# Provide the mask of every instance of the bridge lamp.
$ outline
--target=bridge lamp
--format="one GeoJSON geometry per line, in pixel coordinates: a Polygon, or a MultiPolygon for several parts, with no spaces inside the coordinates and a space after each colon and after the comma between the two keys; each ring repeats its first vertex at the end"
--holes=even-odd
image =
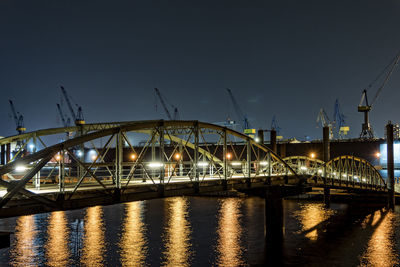
{"type": "Polygon", "coordinates": [[[266,161],[261,161],[260,164],[262,166],[267,166],[268,164],[268,162],[266,161]]]}
{"type": "Polygon", "coordinates": [[[380,158],[381,157],[381,153],[379,152],[377,152],[376,155],[377,158],[380,158]]]}
{"type": "Polygon", "coordinates": [[[35,145],[34,144],[30,144],[29,147],[32,152],[35,147],[35,145]]]}
{"type": "Polygon", "coordinates": [[[201,161],[203,162],[199,162],[196,164],[200,167],[204,167],[208,166],[209,163],[205,161],[201,161]]]}
{"type": "Polygon", "coordinates": [[[77,151],[77,156],[80,157],[83,155],[83,152],[80,150],[77,151]]]}
{"type": "Polygon", "coordinates": [[[232,155],[229,151],[226,155],[226,157],[229,161],[230,160],[232,159],[232,155]]]}
{"type": "Polygon", "coordinates": [[[342,177],[345,178],[348,176],[346,174],[342,174],[342,177]]]}
{"type": "Polygon", "coordinates": [[[152,162],[148,164],[148,167],[153,168],[159,168],[163,166],[163,163],[159,162],[152,162]]]}
{"type": "Polygon", "coordinates": [[[231,165],[234,166],[240,166],[243,164],[240,162],[232,162],[231,165]]]}
{"type": "Polygon", "coordinates": [[[26,167],[21,165],[19,165],[15,167],[15,171],[20,172],[22,172],[26,170],[26,167]]]}
{"type": "Polygon", "coordinates": [[[260,142],[260,138],[258,137],[256,137],[254,138],[255,142],[259,143],[260,142]]]}
{"type": "Polygon", "coordinates": [[[136,160],[137,156],[135,153],[132,153],[130,156],[131,160],[136,160]]]}
{"type": "Polygon", "coordinates": [[[314,159],[315,157],[316,159],[316,155],[313,151],[311,154],[310,152],[310,158],[314,159]]]}
{"type": "Polygon", "coordinates": [[[308,169],[307,168],[306,166],[301,166],[300,169],[304,171],[308,169]]]}
{"type": "Polygon", "coordinates": [[[319,169],[318,172],[319,173],[321,174],[323,171],[322,169],[319,169]]]}
{"type": "Polygon", "coordinates": [[[180,160],[181,158],[181,154],[180,153],[176,153],[174,156],[174,157],[176,160],[180,160]]]}
{"type": "Polygon", "coordinates": [[[59,154],[58,153],[55,157],[55,158],[57,161],[61,160],[61,155],[59,154]]]}
{"type": "Polygon", "coordinates": [[[97,155],[92,155],[91,157],[92,161],[96,161],[97,159],[97,155]]]}

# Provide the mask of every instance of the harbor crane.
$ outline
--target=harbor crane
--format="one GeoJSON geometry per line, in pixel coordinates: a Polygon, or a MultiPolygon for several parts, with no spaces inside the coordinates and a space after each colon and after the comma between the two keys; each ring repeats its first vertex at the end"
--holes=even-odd
{"type": "Polygon", "coordinates": [[[76,104],[77,110],[76,114],[75,112],[70,101],[67,93],[64,87],[62,86],[60,86],[62,93],[67,103],[67,104],[72,116],[72,118],[75,122],[76,125],[81,125],[85,124],[85,121],[83,115],[82,108],[76,104]]]}
{"type": "Polygon", "coordinates": [[[12,101],[13,100],[9,100],[9,102],[11,109],[13,117],[14,120],[16,125],[16,129],[19,135],[20,134],[25,133],[26,129],[24,126],[24,119],[22,114],[21,114],[17,111],[16,110],[12,101]]]}
{"type": "Polygon", "coordinates": [[[361,100],[358,106],[358,112],[364,113],[364,122],[362,125],[362,130],[360,134],[360,138],[368,139],[369,138],[374,138],[373,130],[369,120],[369,113],[372,109],[372,108],[383,88],[384,88],[392,74],[400,59],[400,51],[394,58],[376,78],[369,84],[368,89],[369,89],[385,74],[386,74],[382,83],[379,87],[373,99],[369,104],[367,94],[367,89],[363,89],[361,100]]]}
{"type": "Polygon", "coordinates": [[[161,103],[166,114],[169,120],[179,120],[180,118],[179,112],[177,107],[173,105],[170,104],[173,110],[173,116],[171,116],[171,114],[158,88],[154,88],[156,94],[161,103]]]}
{"type": "Polygon", "coordinates": [[[345,122],[346,116],[342,113],[338,99],[336,99],[334,107],[334,114],[333,116],[334,120],[332,124],[336,126],[336,129],[337,127],[339,131],[338,132],[339,138],[343,139],[342,138],[347,135],[347,134],[350,129],[348,126],[345,126],[346,123],[345,122]]]}
{"type": "Polygon", "coordinates": [[[233,94],[231,90],[232,89],[226,88],[227,91],[233,105],[233,107],[238,118],[238,119],[242,121],[242,127],[244,131],[245,134],[255,134],[255,129],[251,129],[251,127],[247,117],[242,111],[233,94]]]}
{"type": "Polygon", "coordinates": [[[318,128],[320,123],[321,125],[321,127],[329,127],[330,139],[333,139],[332,123],[327,114],[323,108],[321,108],[317,117],[316,123],[318,128]]]}

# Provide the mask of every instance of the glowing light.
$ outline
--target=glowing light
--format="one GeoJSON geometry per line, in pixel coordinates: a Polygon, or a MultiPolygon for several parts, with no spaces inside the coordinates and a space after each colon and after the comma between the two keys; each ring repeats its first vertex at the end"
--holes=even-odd
{"type": "Polygon", "coordinates": [[[307,167],[303,166],[301,166],[300,169],[303,170],[307,170],[307,167]]]}
{"type": "Polygon", "coordinates": [[[16,166],[15,170],[18,172],[22,172],[26,170],[26,167],[21,165],[17,166],[16,166]]]}
{"type": "Polygon", "coordinates": [[[232,154],[231,153],[227,153],[226,156],[226,157],[228,160],[232,159],[232,154]]]}
{"type": "Polygon", "coordinates": [[[320,169],[319,168],[318,173],[322,173],[323,171],[324,170],[320,169]]]}
{"type": "Polygon", "coordinates": [[[381,154],[380,152],[377,152],[376,155],[377,158],[380,158],[381,154]]]}
{"type": "Polygon", "coordinates": [[[92,155],[91,157],[92,161],[96,161],[97,159],[97,155],[92,155]]]}
{"type": "Polygon", "coordinates": [[[137,158],[137,155],[133,153],[130,155],[130,157],[133,161],[134,160],[137,158]]]}
{"type": "Polygon", "coordinates": [[[316,155],[313,151],[310,155],[310,156],[312,159],[316,158],[316,155]]]}
{"type": "Polygon", "coordinates": [[[254,138],[255,142],[259,143],[260,142],[260,138],[259,137],[255,137],[255,140],[254,138]]]}
{"type": "Polygon", "coordinates": [[[354,179],[358,179],[358,176],[354,176],[354,179]]]}
{"type": "Polygon", "coordinates": [[[201,162],[199,162],[196,164],[200,167],[205,167],[209,165],[209,163],[205,161],[201,162]]]}
{"type": "Polygon", "coordinates": [[[243,164],[240,162],[232,162],[231,165],[234,166],[240,166],[243,164]]]}
{"type": "Polygon", "coordinates": [[[83,155],[83,152],[79,150],[77,152],[77,156],[80,157],[83,155]]]}
{"type": "Polygon", "coordinates": [[[61,155],[57,154],[55,157],[55,158],[58,162],[61,158],[61,155]]]}
{"type": "Polygon", "coordinates": [[[342,174],[342,177],[346,178],[348,176],[346,174],[342,174]]]}
{"type": "Polygon", "coordinates": [[[30,144],[29,146],[30,150],[33,150],[35,148],[34,144],[30,144]]]}
{"type": "Polygon", "coordinates": [[[262,166],[267,166],[268,164],[268,162],[266,161],[261,161],[260,164],[262,166]]]}
{"type": "Polygon", "coordinates": [[[174,156],[175,159],[178,160],[181,158],[181,154],[180,153],[176,153],[174,156]]]}
{"type": "Polygon", "coordinates": [[[148,167],[153,168],[159,168],[163,166],[163,163],[159,162],[152,162],[148,164],[148,167]]]}

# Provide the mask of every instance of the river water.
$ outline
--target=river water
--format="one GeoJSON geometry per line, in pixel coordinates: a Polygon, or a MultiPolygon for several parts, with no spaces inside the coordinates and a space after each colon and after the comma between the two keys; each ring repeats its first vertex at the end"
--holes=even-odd
{"type": "Polygon", "coordinates": [[[169,198],[134,202],[103,207],[99,206],[80,210],[42,214],[0,220],[0,228],[14,231],[10,248],[0,250],[0,266],[170,266],[263,266],[270,262],[274,265],[301,266],[400,266],[400,209],[390,212],[383,210],[376,210],[334,203],[328,210],[319,202],[301,202],[290,200],[284,201],[285,214],[285,239],[282,247],[269,244],[281,253],[268,253],[264,239],[264,200],[256,197],[240,198],[186,197],[169,198]]]}

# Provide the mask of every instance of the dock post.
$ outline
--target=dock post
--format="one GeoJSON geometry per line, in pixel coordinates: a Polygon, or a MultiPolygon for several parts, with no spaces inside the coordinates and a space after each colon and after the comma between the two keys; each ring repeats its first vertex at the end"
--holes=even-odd
{"type": "Polygon", "coordinates": [[[276,130],[272,129],[270,132],[270,144],[271,148],[274,153],[277,153],[277,149],[276,136],[276,130]]]}
{"type": "Polygon", "coordinates": [[[394,152],[393,145],[394,141],[393,134],[393,124],[389,121],[386,127],[387,149],[387,160],[388,182],[388,208],[393,210],[395,205],[394,184],[394,152]]]}
{"type": "MultiPolygon", "coordinates": [[[[330,130],[329,126],[324,126],[323,129],[323,160],[325,164],[330,160],[330,142],[329,138],[330,130]]],[[[330,205],[330,190],[329,186],[327,182],[327,174],[326,165],[324,167],[324,204],[329,207],[330,205]]]]}
{"type": "Polygon", "coordinates": [[[265,196],[265,244],[267,260],[268,263],[274,265],[280,260],[281,260],[283,243],[285,231],[284,230],[284,220],[283,203],[283,199],[282,192],[280,187],[270,187],[266,189],[265,196]]]}

